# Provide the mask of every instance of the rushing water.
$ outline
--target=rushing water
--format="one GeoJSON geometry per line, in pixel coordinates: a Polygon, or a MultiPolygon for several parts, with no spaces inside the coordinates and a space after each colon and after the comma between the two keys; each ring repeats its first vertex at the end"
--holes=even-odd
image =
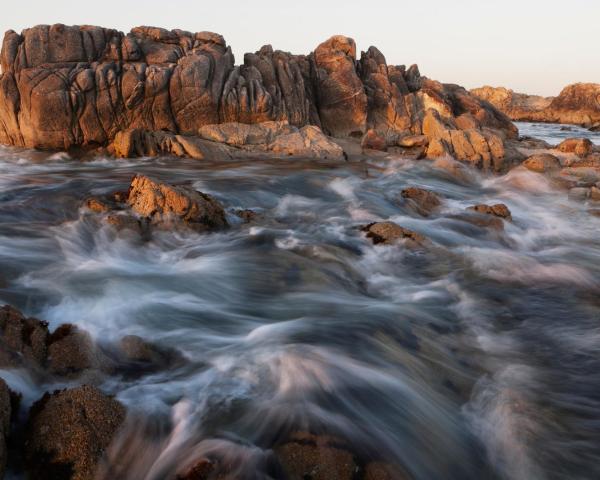
{"type": "MultiPolygon", "coordinates": [[[[50,322],[51,329],[66,321],[80,325],[105,342],[133,333],[181,351],[189,361],[178,369],[137,378],[108,378],[100,387],[114,394],[142,418],[171,418],[171,429],[139,421],[130,426],[115,448],[123,479],[167,479],[174,467],[199,452],[219,451],[245,472],[260,478],[260,465],[275,437],[288,430],[325,431],[347,439],[357,451],[400,464],[416,479],[600,479],[600,219],[550,185],[542,175],[516,169],[505,176],[472,176],[459,180],[425,162],[385,159],[337,165],[291,161],[217,164],[168,158],[121,161],[101,159],[84,162],[57,155],[7,149],[0,150],[0,300],[50,322]],[[148,242],[98,225],[78,209],[85,196],[125,188],[134,173],[144,173],[172,183],[185,182],[220,199],[230,212],[239,207],[254,209],[262,214],[254,223],[211,234],[159,232],[148,242]],[[370,244],[356,227],[378,219],[390,219],[430,237],[435,245],[424,251],[370,244]],[[481,229],[451,216],[472,204],[502,202],[510,208],[514,219],[502,233],[481,229]],[[412,185],[427,187],[446,198],[441,214],[422,219],[398,201],[400,190],[412,185]]],[[[0,372],[24,397],[25,407],[53,385],[36,386],[25,372],[0,372]]],[[[557,143],[563,131],[544,126],[557,143]]]]}

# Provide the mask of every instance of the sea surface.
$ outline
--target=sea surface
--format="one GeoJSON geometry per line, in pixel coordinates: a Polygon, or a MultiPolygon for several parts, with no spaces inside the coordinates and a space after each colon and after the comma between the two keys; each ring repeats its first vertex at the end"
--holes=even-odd
{"type": "MultiPolygon", "coordinates": [[[[182,352],[188,361],[177,369],[134,378],[106,377],[99,387],[117,396],[139,420],[128,424],[109,459],[119,465],[121,479],[167,479],[184,460],[203,452],[219,452],[238,468],[240,478],[266,478],[259,468],[275,438],[287,431],[306,430],[342,437],[359,453],[399,464],[415,479],[599,479],[600,471],[600,218],[588,214],[586,204],[571,200],[539,174],[517,169],[501,177],[472,172],[459,179],[427,163],[395,158],[340,164],[297,161],[213,162],[170,158],[76,160],[67,155],[3,148],[0,152],[0,304],[8,303],[57,327],[64,322],[79,325],[101,342],[111,342],[131,333],[182,352]],[[156,232],[149,241],[103,226],[79,207],[86,196],[125,189],[136,172],[169,182],[188,184],[219,199],[226,206],[232,228],[218,233],[156,232]],[[435,245],[422,251],[396,246],[373,246],[357,227],[385,218],[429,237],[435,245]],[[510,208],[514,220],[501,232],[479,228],[454,216],[473,204],[502,202],[510,208]],[[439,214],[423,219],[401,201],[400,191],[409,186],[427,187],[446,199],[439,214]],[[253,222],[245,225],[232,213],[238,208],[253,209],[261,215],[253,222]]],[[[11,386],[24,394],[23,410],[47,391],[69,384],[36,385],[25,371],[0,371],[11,386]]],[[[522,133],[556,143],[581,131],[563,131],[556,125],[519,124],[522,133]]]]}

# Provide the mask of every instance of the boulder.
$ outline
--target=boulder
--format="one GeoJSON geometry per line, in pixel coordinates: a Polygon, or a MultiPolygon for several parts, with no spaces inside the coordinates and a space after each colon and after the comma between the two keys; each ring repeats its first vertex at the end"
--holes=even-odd
{"type": "Polygon", "coordinates": [[[209,230],[227,227],[224,209],[219,202],[209,195],[194,190],[190,188],[168,185],[143,175],[136,175],[130,185],[127,203],[131,210],[141,217],[146,218],[151,225],[168,225],[174,220],[182,223],[196,230],[209,230]]]}
{"type": "Polygon", "coordinates": [[[122,359],[126,362],[135,364],[140,367],[146,370],[157,370],[170,367],[182,361],[181,355],[175,350],[160,347],[135,335],[127,335],[120,340],[118,344],[118,350],[122,359]]]}
{"type": "Polygon", "coordinates": [[[11,306],[6,305],[0,308],[0,368],[25,367],[36,369],[40,369],[44,367],[47,355],[47,346],[49,335],[47,323],[33,318],[28,318],[11,306]]]}
{"type": "Polygon", "coordinates": [[[124,420],[125,416],[125,408],[117,401],[91,386],[83,386],[51,393],[47,393],[31,407],[25,437],[25,464],[30,478],[42,480],[58,479],[87,480],[93,478],[99,462],[124,420]]]}
{"type": "Polygon", "coordinates": [[[418,213],[424,216],[428,216],[441,205],[441,201],[438,195],[428,190],[416,187],[409,187],[401,191],[401,197],[407,201],[418,213]]]}
{"type": "Polygon", "coordinates": [[[585,138],[571,138],[563,141],[556,147],[558,151],[565,153],[573,153],[580,157],[584,157],[592,153],[593,149],[593,144],[589,139],[585,138]]]}
{"type": "Polygon", "coordinates": [[[366,233],[366,236],[376,245],[380,244],[389,245],[401,242],[412,248],[417,247],[421,247],[427,244],[427,239],[422,235],[400,226],[395,223],[387,221],[388,222],[375,222],[361,227],[361,230],[366,233]]]}
{"type": "Polygon", "coordinates": [[[275,447],[275,453],[283,469],[288,480],[303,480],[307,479],[316,480],[351,480],[356,478],[359,468],[352,453],[337,439],[327,436],[320,436],[302,432],[294,433],[286,442],[275,447]]]}
{"type": "Polygon", "coordinates": [[[529,157],[523,162],[523,166],[532,171],[540,173],[551,172],[561,169],[561,164],[559,159],[553,155],[546,153],[542,153],[540,154],[536,154],[529,157]]]}
{"type": "Polygon", "coordinates": [[[511,221],[512,217],[508,208],[503,204],[488,205],[484,204],[480,204],[466,208],[468,213],[455,215],[456,218],[477,226],[485,228],[489,228],[500,231],[504,229],[504,221],[511,221]]]}

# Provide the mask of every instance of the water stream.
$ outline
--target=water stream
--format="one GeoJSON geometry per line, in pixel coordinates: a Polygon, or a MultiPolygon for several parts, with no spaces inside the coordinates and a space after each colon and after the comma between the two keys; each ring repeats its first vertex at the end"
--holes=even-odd
{"type": "MultiPolygon", "coordinates": [[[[170,427],[159,427],[140,421],[123,434],[116,453],[124,479],[167,479],[177,465],[199,452],[224,451],[243,473],[261,479],[260,466],[273,440],[286,430],[324,431],[347,439],[356,450],[400,464],[416,479],[600,479],[600,219],[587,213],[585,204],[568,199],[541,175],[518,169],[500,177],[475,174],[460,180],[426,162],[395,159],[336,165],[296,161],[240,163],[215,163],[169,158],[79,161],[68,156],[4,148],[0,150],[0,300],[50,323],[51,330],[62,323],[75,323],[107,343],[132,333],[183,352],[188,361],[176,370],[134,378],[108,377],[100,387],[114,394],[141,418],[170,418],[170,427]],[[187,183],[217,198],[227,207],[232,228],[219,233],[157,232],[149,242],[98,224],[79,208],[85,196],[126,188],[134,173],[143,173],[171,183],[187,183]],[[385,218],[430,237],[435,246],[424,251],[371,244],[356,227],[385,218]],[[472,204],[503,202],[514,216],[503,232],[481,228],[452,217],[472,204]],[[400,191],[408,186],[428,187],[446,199],[440,213],[423,219],[400,201],[400,191]],[[255,222],[244,225],[230,212],[245,207],[261,213],[255,222]]],[[[23,371],[1,371],[10,385],[24,394],[24,408],[46,391],[62,385],[36,385],[23,371]]],[[[558,142],[565,132],[546,124],[543,135],[558,142]]]]}

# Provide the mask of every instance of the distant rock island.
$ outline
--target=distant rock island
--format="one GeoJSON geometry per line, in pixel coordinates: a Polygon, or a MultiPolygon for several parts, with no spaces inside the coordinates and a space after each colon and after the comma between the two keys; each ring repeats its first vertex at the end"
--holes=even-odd
{"type": "Polygon", "coordinates": [[[258,52],[245,54],[242,65],[235,66],[234,55],[220,34],[137,26],[127,34],[103,27],[54,25],[38,25],[22,32],[7,31],[2,45],[0,88],[0,143],[38,149],[106,148],[106,152],[121,156],[169,154],[199,158],[220,156],[241,157],[252,155],[338,158],[345,152],[327,137],[361,139],[365,148],[396,148],[415,157],[435,158],[447,154],[481,169],[505,170],[518,154],[509,144],[519,133],[508,117],[488,102],[479,99],[460,86],[441,83],[421,76],[418,67],[390,66],[381,52],[372,46],[357,59],[355,41],[343,36],[333,36],[307,55],[295,55],[264,46],[258,52]]]}
{"type": "Polygon", "coordinates": [[[520,93],[501,87],[493,87],[487,86],[471,90],[471,93],[480,99],[489,102],[515,121],[525,121],[572,124],[594,129],[600,129],[600,84],[592,83],[577,83],[565,87],[557,97],[545,97],[520,93]]]}

